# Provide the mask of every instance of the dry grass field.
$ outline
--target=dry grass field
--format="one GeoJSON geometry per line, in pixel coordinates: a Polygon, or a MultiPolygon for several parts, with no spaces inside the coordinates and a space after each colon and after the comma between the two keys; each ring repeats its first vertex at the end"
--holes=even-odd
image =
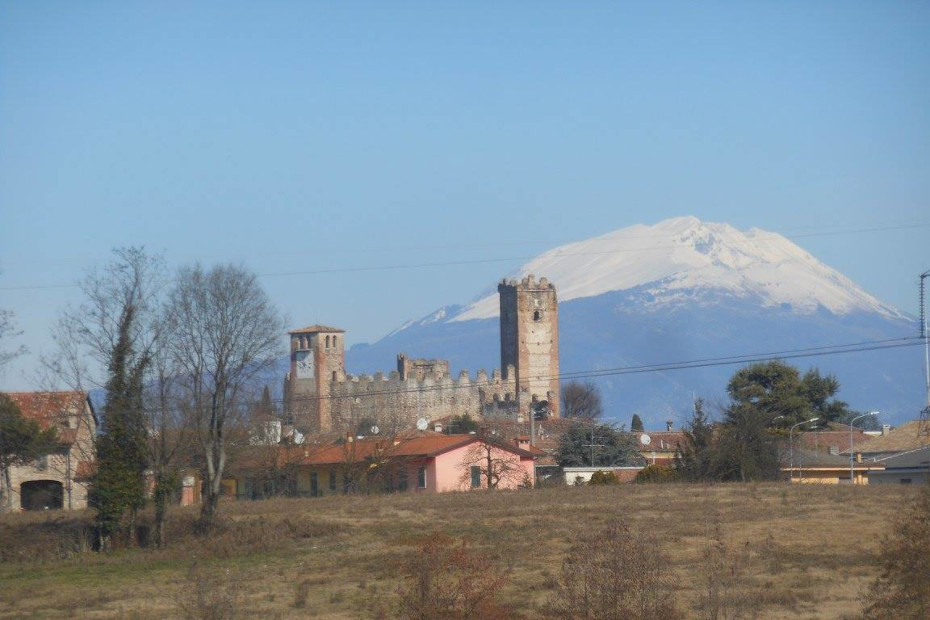
{"type": "Polygon", "coordinates": [[[468,542],[510,574],[497,600],[513,609],[513,617],[540,618],[557,590],[572,533],[601,528],[610,521],[625,520],[632,532],[649,532],[655,537],[650,552],[659,555],[668,571],[671,595],[685,617],[752,618],[854,618],[861,612],[859,597],[878,572],[874,556],[902,506],[913,498],[914,490],[899,486],[855,487],[773,484],[682,485],[684,484],[567,488],[422,496],[404,495],[271,500],[222,504],[225,526],[211,538],[198,538],[190,528],[196,513],[182,508],[172,514],[170,547],[164,550],[120,550],[106,555],[84,550],[80,524],[90,515],[61,513],[0,515],[0,618],[171,618],[197,614],[212,603],[235,610],[237,617],[288,618],[394,618],[404,569],[423,538],[435,530],[468,542]],[[719,586],[714,609],[707,602],[711,582],[719,586]]]}

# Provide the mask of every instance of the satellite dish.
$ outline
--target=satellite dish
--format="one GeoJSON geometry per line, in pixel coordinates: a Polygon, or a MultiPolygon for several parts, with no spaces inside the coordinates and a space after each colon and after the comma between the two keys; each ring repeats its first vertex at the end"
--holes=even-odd
{"type": "Polygon", "coordinates": [[[373,425],[370,429],[370,432],[374,435],[378,435],[380,431],[379,427],[377,425],[373,425]]]}
{"type": "Polygon", "coordinates": [[[419,418],[416,425],[417,429],[421,431],[425,431],[427,429],[428,425],[428,420],[425,418],[419,418]]]}
{"type": "Polygon", "coordinates": [[[640,441],[642,445],[649,445],[651,442],[651,438],[648,434],[644,433],[640,436],[640,441]]]}

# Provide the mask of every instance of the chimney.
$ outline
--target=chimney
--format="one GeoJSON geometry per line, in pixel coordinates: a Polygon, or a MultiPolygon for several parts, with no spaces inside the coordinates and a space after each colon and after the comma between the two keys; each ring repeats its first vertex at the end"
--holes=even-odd
{"type": "Polygon", "coordinates": [[[881,432],[882,436],[887,435],[891,429],[891,425],[889,424],[883,424],[882,426],[882,430],[881,432]]]}
{"type": "Polygon", "coordinates": [[[442,433],[443,429],[443,425],[440,423],[436,423],[434,426],[434,431],[438,433],[442,433]]]}
{"type": "Polygon", "coordinates": [[[353,434],[350,432],[349,431],[346,435],[346,443],[352,443],[354,440],[353,434]]]}
{"type": "Polygon", "coordinates": [[[667,431],[672,431],[674,422],[673,420],[667,420],[666,423],[667,431]]]}
{"type": "Polygon", "coordinates": [[[860,452],[856,452],[855,455],[855,461],[858,463],[862,463],[862,453],[860,452]]]}

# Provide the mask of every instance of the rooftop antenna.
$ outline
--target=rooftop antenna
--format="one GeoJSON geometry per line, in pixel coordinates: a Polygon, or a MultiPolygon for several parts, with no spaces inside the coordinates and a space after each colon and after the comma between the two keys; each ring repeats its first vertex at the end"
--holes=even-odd
{"type": "Polygon", "coordinates": [[[920,275],[919,301],[920,305],[919,322],[920,320],[920,336],[924,340],[925,358],[925,383],[926,395],[925,406],[921,413],[920,419],[919,432],[922,436],[930,434],[930,331],[928,331],[926,304],[926,281],[930,274],[930,269],[920,275]]]}

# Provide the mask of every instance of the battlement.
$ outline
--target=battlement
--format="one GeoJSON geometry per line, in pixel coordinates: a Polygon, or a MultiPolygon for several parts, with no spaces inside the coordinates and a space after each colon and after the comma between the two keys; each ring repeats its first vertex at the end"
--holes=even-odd
{"type": "Polygon", "coordinates": [[[516,290],[533,291],[545,291],[550,290],[555,291],[555,286],[545,276],[536,281],[534,274],[530,274],[520,280],[514,279],[502,279],[498,286],[499,293],[516,290]]]}
{"type": "Polygon", "coordinates": [[[404,380],[412,376],[421,380],[428,376],[440,379],[450,374],[450,366],[448,360],[434,359],[412,359],[404,353],[397,354],[397,370],[400,374],[400,378],[404,380]]]}
{"type": "Polygon", "coordinates": [[[426,388],[442,388],[466,390],[470,388],[494,388],[502,394],[506,392],[515,393],[515,382],[512,367],[510,367],[510,378],[505,378],[500,369],[494,368],[489,376],[486,370],[478,369],[473,380],[468,370],[462,370],[456,379],[447,374],[430,374],[420,377],[411,374],[405,377],[397,371],[391,371],[387,376],[382,372],[377,372],[372,375],[365,373],[357,375],[346,373],[337,373],[330,384],[333,395],[337,393],[348,395],[373,391],[414,391],[426,388]]]}

